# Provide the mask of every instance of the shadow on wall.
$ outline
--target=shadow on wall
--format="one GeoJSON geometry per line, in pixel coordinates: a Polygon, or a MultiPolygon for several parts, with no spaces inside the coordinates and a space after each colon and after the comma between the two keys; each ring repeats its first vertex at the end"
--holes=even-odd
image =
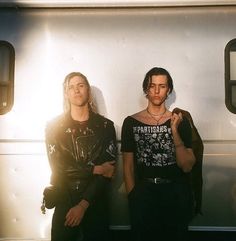
{"type": "Polygon", "coordinates": [[[170,109],[171,105],[175,103],[176,99],[176,93],[174,89],[173,89],[172,93],[167,97],[166,104],[167,108],[170,109]]]}
{"type": "Polygon", "coordinates": [[[94,86],[91,86],[91,90],[92,98],[93,103],[97,112],[102,115],[106,117],[107,115],[107,109],[103,95],[101,90],[98,88],[94,86]]]}

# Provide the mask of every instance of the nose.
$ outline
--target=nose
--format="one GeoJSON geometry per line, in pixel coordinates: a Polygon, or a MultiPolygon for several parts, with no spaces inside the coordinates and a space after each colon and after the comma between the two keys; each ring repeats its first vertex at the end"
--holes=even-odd
{"type": "Polygon", "coordinates": [[[73,90],[74,90],[75,93],[78,93],[79,91],[79,87],[78,86],[74,86],[73,90]]]}
{"type": "Polygon", "coordinates": [[[158,86],[155,86],[155,93],[159,93],[159,89],[160,90],[158,86]]]}

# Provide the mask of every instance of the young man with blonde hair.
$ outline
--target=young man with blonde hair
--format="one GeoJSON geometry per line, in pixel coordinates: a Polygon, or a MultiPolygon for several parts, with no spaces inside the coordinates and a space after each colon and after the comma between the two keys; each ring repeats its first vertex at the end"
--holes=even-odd
{"type": "Polygon", "coordinates": [[[46,132],[46,141],[47,151],[52,173],[51,176],[51,182],[57,194],[54,203],[55,208],[52,221],[51,237],[51,241],[110,241],[109,234],[109,217],[108,196],[110,180],[114,173],[114,165],[116,157],[116,136],[114,126],[112,121],[94,112],[91,101],[91,89],[87,78],[82,74],[78,72],[73,72],[66,76],[64,83],[65,112],[47,125],[46,132]]]}

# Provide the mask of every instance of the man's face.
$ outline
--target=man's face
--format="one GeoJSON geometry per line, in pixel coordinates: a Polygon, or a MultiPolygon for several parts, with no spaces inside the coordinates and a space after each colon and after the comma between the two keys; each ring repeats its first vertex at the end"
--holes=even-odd
{"type": "Polygon", "coordinates": [[[164,103],[167,97],[169,90],[167,79],[167,76],[165,75],[153,75],[151,81],[149,88],[147,92],[147,97],[150,102],[154,105],[159,106],[163,103],[164,103]]]}
{"type": "Polygon", "coordinates": [[[81,106],[85,106],[88,102],[89,98],[89,87],[87,84],[87,83],[82,77],[78,76],[75,76],[70,79],[67,87],[66,88],[65,96],[66,96],[71,105],[83,107],[81,106]]]}

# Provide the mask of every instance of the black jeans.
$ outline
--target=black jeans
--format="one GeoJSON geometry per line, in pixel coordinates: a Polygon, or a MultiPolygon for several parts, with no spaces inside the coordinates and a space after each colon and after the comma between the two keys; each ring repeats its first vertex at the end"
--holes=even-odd
{"type": "Polygon", "coordinates": [[[68,227],[64,226],[65,218],[67,213],[69,209],[75,205],[81,200],[80,194],[77,190],[71,191],[65,190],[60,194],[60,199],[54,211],[52,222],[51,235],[51,241],[110,241],[109,233],[108,202],[106,196],[102,196],[98,198],[95,202],[90,205],[86,212],[80,225],[75,227],[68,227]]]}
{"type": "Polygon", "coordinates": [[[184,241],[188,240],[188,225],[192,217],[193,205],[192,196],[189,184],[186,182],[182,181],[178,182],[162,184],[157,184],[146,182],[141,182],[135,185],[134,189],[128,194],[130,211],[131,229],[133,241],[184,241]]]}

